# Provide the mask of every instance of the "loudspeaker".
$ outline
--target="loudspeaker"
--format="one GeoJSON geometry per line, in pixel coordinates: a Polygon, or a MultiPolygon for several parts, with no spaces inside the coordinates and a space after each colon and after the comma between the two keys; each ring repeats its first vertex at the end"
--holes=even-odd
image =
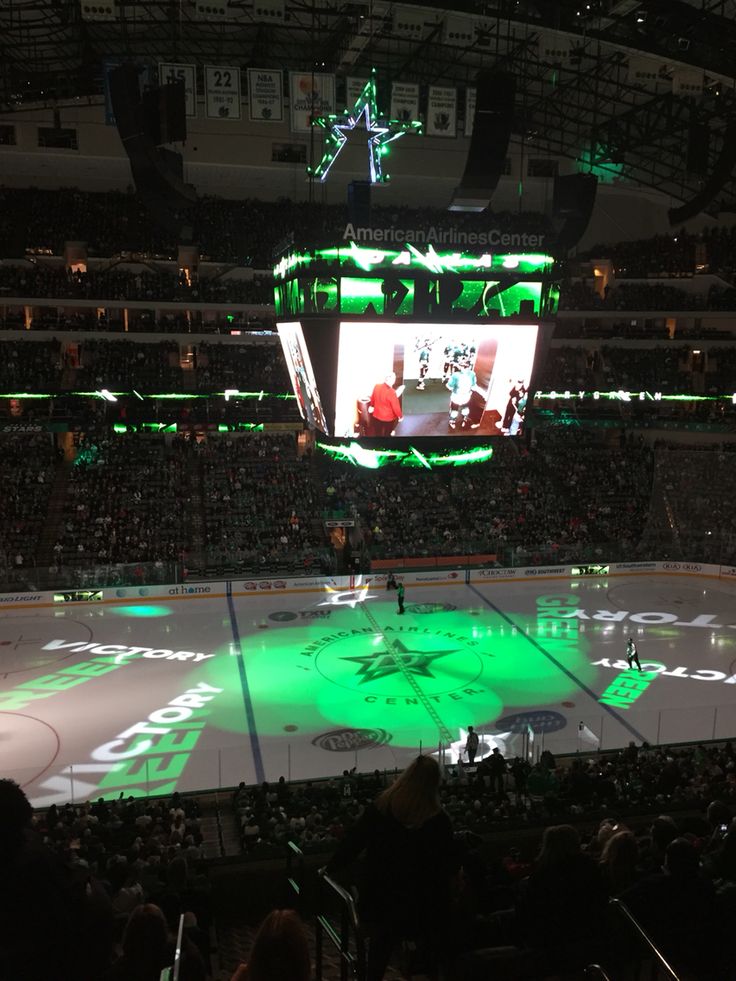
{"type": "Polygon", "coordinates": [[[553,224],[556,230],[554,243],[559,248],[568,250],[580,241],[590,220],[595,200],[597,188],[597,178],[590,174],[574,174],[555,178],[553,192],[553,224]]]}
{"type": "Polygon", "coordinates": [[[124,145],[130,137],[139,136],[143,131],[143,120],[140,107],[141,99],[138,72],[137,68],[129,63],[111,69],[108,73],[108,81],[110,97],[116,126],[124,145]]]}
{"type": "Polygon", "coordinates": [[[185,88],[183,79],[172,83],[152,88],[145,92],[142,99],[145,129],[153,144],[157,146],[168,143],[185,142],[187,137],[185,88]]]}
{"type": "Polygon", "coordinates": [[[731,123],[724,132],[722,148],[711,175],[705,182],[699,193],[688,202],[677,208],[670,209],[668,213],[669,220],[671,225],[678,225],[698,215],[714,198],[730,178],[736,164],[736,123],[731,123]]]}
{"type": "Polygon", "coordinates": [[[513,124],[515,102],[516,80],[512,74],[501,72],[481,72],[477,80],[477,90],[473,132],[461,184],[455,191],[449,210],[458,211],[483,211],[489,206],[492,195],[504,170],[509,141],[513,124]]]}
{"type": "Polygon", "coordinates": [[[693,122],[689,125],[686,161],[686,166],[689,173],[699,176],[706,176],[708,169],[710,134],[710,130],[707,124],[693,122]]]}
{"type": "Polygon", "coordinates": [[[367,181],[352,181],[348,186],[348,210],[349,222],[358,227],[369,227],[371,223],[371,183],[367,181]]]}
{"type": "Polygon", "coordinates": [[[146,113],[146,106],[155,106],[158,113],[158,96],[147,95],[145,106],[140,94],[137,68],[127,63],[109,72],[110,95],[117,128],[129,159],[135,185],[144,202],[160,224],[178,234],[182,219],[180,212],[196,200],[196,190],[183,182],[183,167],[181,155],[169,150],[157,149],[154,141],[157,134],[151,132],[150,118],[151,112],[146,113]]]}

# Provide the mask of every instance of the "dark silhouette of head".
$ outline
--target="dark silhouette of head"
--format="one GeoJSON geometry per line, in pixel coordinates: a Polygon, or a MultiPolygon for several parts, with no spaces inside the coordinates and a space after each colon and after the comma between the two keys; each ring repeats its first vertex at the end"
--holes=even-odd
{"type": "Polygon", "coordinates": [[[32,808],[22,788],[14,781],[10,779],[1,779],[0,784],[0,849],[6,853],[16,852],[22,844],[25,832],[30,825],[32,816],[32,808]]]}
{"type": "Polygon", "coordinates": [[[387,812],[407,827],[419,827],[440,811],[439,790],[441,774],[438,762],[432,756],[420,756],[377,798],[376,805],[380,811],[387,812]]]}
{"type": "Polygon", "coordinates": [[[294,911],[278,909],[272,911],[263,921],[255,938],[248,962],[247,977],[249,981],[310,981],[311,969],[308,942],[302,922],[294,911]]]}

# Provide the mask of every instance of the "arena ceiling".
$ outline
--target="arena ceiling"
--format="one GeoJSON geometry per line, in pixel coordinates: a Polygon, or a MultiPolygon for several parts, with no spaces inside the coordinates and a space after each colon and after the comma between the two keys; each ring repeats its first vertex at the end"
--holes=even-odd
{"type": "MultiPolygon", "coordinates": [[[[125,57],[139,63],[166,61],[337,72],[338,76],[364,75],[375,66],[380,85],[396,80],[425,84],[472,85],[480,69],[511,71],[518,78],[514,137],[532,157],[561,156],[591,161],[605,175],[621,173],[623,179],[659,190],[685,201],[699,190],[704,179],[687,172],[686,151],[692,123],[708,126],[710,170],[721,151],[725,129],[736,121],[736,0],[492,0],[441,5],[337,0],[3,0],[0,4],[0,109],[7,111],[39,104],[64,106],[79,98],[101,97],[103,60],[125,57]]],[[[736,210],[736,183],[731,178],[717,196],[712,210],[736,210]]]]}

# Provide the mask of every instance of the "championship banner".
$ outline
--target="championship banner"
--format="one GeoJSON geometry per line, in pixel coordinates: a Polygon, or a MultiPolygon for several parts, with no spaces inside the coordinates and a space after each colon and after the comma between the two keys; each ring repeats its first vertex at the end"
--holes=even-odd
{"type": "Polygon", "coordinates": [[[448,87],[430,86],[429,88],[426,132],[428,136],[434,136],[454,138],[456,134],[457,116],[457,89],[448,87]]]}
{"type": "Polygon", "coordinates": [[[405,123],[419,121],[419,85],[412,83],[403,83],[393,82],[391,92],[390,118],[405,123]]]}
{"type": "Polygon", "coordinates": [[[351,110],[360,96],[368,79],[348,76],[346,82],[346,108],[351,110]]]}
{"type": "Polygon", "coordinates": [[[249,112],[251,121],[282,122],[284,117],[283,106],[283,75],[281,70],[248,69],[249,112]]]}
{"type": "Polygon", "coordinates": [[[335,75],[325,73],[306,73],[290,72],[290,104],[291,132],[306,133],[310,131],[312,118],[335,113],[335,75]]]}
{"type": "Polygon", "coordinates": [[[206,118],[241,120],[241,88],[240,71],[239,67],[206,66],[204,70],[206,118]]]}
{"type": "Polygon", "coordinates": [[[648,87],[657,87],[660,83],[660,69],[662,62],[649,57],[630,55],[628,67],[627,80],[629,84],[642,85],[648,87]]]}
{"type": "Polygon", "coordinates": [[[171,63],[159,63],[159,84],[163,85],[183,81],[185,89],[185,109],[187,118],[193,118],[197,116],[196,105],[196,71],[194,65],[171,63]]]}
{"type": "Polygon", "coordinates": [[[477,97],[477,88],[466,88],[464,134],[466,138],[472,137],[473,131],[477,97]]]}
{"type": "Polygon", "coordinates": [[[672,77],[672,91],[674,95],[691,96],[702,96],[704,89],[704,76],[702,72],[680,69],[674,69],[672,77]]]}

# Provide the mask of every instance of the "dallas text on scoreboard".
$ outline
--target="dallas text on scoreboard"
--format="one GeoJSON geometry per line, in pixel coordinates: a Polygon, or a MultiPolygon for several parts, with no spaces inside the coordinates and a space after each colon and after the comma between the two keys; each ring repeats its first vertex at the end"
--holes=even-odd
{"type": "Polygon", "coordinates": [[[294,249],[283,255],[274,267],[276,313],[278,317],[295,317],[307,315],[359,315],[420,318],[449,316],[476,319],[522,316],[544,319],[556,314],[559,296],[552,257],[544,254],[500,254],[481,252],[438,250],[432,245],[407,244],[399,249],[360,245],[351,241],[330,247],[294,249]]]}

